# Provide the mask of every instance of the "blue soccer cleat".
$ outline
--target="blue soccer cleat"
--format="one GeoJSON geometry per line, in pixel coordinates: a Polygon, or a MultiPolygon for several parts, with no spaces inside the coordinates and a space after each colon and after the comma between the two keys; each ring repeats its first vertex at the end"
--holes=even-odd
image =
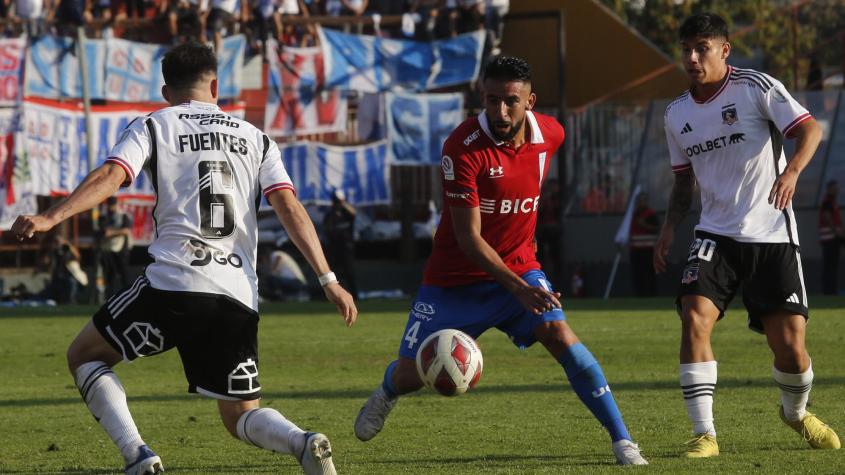
{"type": "Polygon", "coordinates": [[[135,461],[125,467],[125,475],[153,475],[163,473],[164,469],[160,457],[155,454],[146,444],[139,447],[139,454],[135,461]]]}

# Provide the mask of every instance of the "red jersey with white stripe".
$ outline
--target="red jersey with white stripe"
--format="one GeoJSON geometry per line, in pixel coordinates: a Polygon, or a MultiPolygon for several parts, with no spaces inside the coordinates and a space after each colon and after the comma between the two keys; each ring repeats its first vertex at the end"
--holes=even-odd
{"type": "Polygon", "coordinates": [[[208,293],[226,295],[257,311],[256,253],[257,249],[257,209],[262,195],[281,189],[294,189],[276,144],[265,134],[247,122],[224,113],[216,105],[193,101],[185,104],[165,108],[135,120],[122,132],[107,161],[122,166],[127,174],[126,187],[143,169],[148,172],[156,193],[157,202],[154,209],[155,237],[148,251],[155,261],[144,270],[152,287],[163,290],[208,293]]]}
{"type": "Polygon", "coordinates": [[[783,136],[788,137],[797,125],[811,117],[808,111],[791,96],[780,82],[764,73],[729,66],[726,80],[719,91],[707,100],[699,102],[687,91],[668,105],[665,115],[665,128],[672,168],[675,173],[693,169],[701,191],[702,213],[696,229],[732,238],[741,242],[788,242],[798,244],[797,227],[791,204],[786,210],[778,210],[767,201],[775,179],[786,168],[786,159],[782,144],[783,136]]]}
{"type": "Polygon", "coordinates": [[[459,247],[454,235],[450,211],[452,207],[479,208],[481,219],[481,236],[501,257],[508,268],[519,275],[541,267],[536,259],[533,242],[541,187],[553,157],[564,138],[564,129],[553,117],[527,111],[525,121],[529,136],[525,143],[517,149],[494,138],[484,112],[463,122],[444,143],[441,170],[444,208],[434,240],[433,250],[425,268],[423,284],[438,286],[458,286],[491,279],[489,275],[469,260],[459,247]]]}

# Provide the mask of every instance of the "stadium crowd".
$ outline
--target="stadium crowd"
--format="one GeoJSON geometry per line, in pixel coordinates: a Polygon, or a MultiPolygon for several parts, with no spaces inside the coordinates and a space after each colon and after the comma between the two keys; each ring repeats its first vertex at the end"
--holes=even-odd
{"type": "Polygon", "coordinates": [[[213,39],[216,46],[227,35],[241,33],[248,36],[256,53],[270,37],[287,46],[314,46],[317,40],[315,24],[348,28],[353,23],[358,25],[357,33],[371,33],[382,37],[427,40],[446,38],[484,28],[490,41],[490,48],[497,52],[503,28],[503,18],[509,8],[509,0],[156,0],[4,0],[0,5],[0,13],[5,19],[5,35],[12,36],[24,32],[34,39],[46,33],[73,37],[79,27],[85,27],[89,37],[102,38],[118,37],[135,41],[178,44],[191,40],[208,41],[213,39]],[[365,21],[356,21],[347,17],[370,17],[365,21]]]}

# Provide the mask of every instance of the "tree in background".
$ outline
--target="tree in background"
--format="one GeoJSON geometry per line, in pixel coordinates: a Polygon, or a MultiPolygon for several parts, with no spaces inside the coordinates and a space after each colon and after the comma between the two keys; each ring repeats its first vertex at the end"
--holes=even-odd
{"type": "Polygon", "coordinates": [[[747,56],[761,55],[766,72],[779,79],[790,89],[820,89],[825,69],[841,73],[845,66],[845,0],[752,0],[742,1],[720,0],[601,0],[605,5],[660,49],[677,60],[680,56],[680,46],[677,36],[677,30],[683,20],[691,14],[708,11],[718,14],[726,20],[732,34],[731,43],[737,53],[747,56]]]}

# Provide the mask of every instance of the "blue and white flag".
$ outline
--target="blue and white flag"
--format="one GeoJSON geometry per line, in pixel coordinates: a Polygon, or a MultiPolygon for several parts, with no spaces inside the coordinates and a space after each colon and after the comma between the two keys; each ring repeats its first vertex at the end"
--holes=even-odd
{"type": "Polygon", "coordinates": [[[112,39],[108,41],[105,66],[105,98],[109,100],[128,102],[165,102],[160,91],[164,81],[161,72],[161,59],[168,48],[162,46],[116,39],[112,39]]]}
{"type": "Polygon", "coordinates": [[[25,59],[26,47],[26,38],[22,36],[17,38],[6,38],[0,39],[0,80],[0,106],[17,106],[21,99],[22,77],[23,67],[25,59]]]}
{"type": "MultiPolygon", "coordinates": [[[[25,78],[25,95],[56,99],[61,98],[82,98],[82,86],[76,41],[68,37],[41,36],[31,44],[27,54],[25,78]]],[[[85,40],[85,52],[87,64],[87,77],[89,94],[92,99],[104,99],[106,44],[104,40],[85,40]]]]}
{"type": "Polygon", "coordinates": [[[390,143],[390,156],[394,163],[412,165],[439,165],[443,143],[464,118],[464,94],[421,94],[387,93],[386,98],[387,124],[390,143]]]}
{"type": "Polygon", "coordinates": [[[355,206],[364,205],[385,204],[390,202],[389,167],[387,156],[387,141],[383,141],[365,145],[344,147],[334,146],[311,142],[298,142],[290,144],[279,144],[285,167],[296,189],[299,200],[305,203],[328,205],[335,190],[343,190],[348,201],[355,206]]]}
{"type": "Polygon", "coordinates": [[[365,35],[354,35],[321,28],[319,32],[325,64],[326,87],[354,90],[365,92],[380,92],[394,90],[421,91],[469,82],[476,78],[480,68],[484,37],[483,30],[461,35],[455,38],[430,42],[388,39],[365,35]]]}
{"type": "Polygon", "coordinates": [[[235,98],[240,95],[242,83],[242,74],[246,43],[246,39],[244,35],[239,34],[224,38],[221,45],[221,50],[218,56],[218,94],[220,98],[235,98]]]}

